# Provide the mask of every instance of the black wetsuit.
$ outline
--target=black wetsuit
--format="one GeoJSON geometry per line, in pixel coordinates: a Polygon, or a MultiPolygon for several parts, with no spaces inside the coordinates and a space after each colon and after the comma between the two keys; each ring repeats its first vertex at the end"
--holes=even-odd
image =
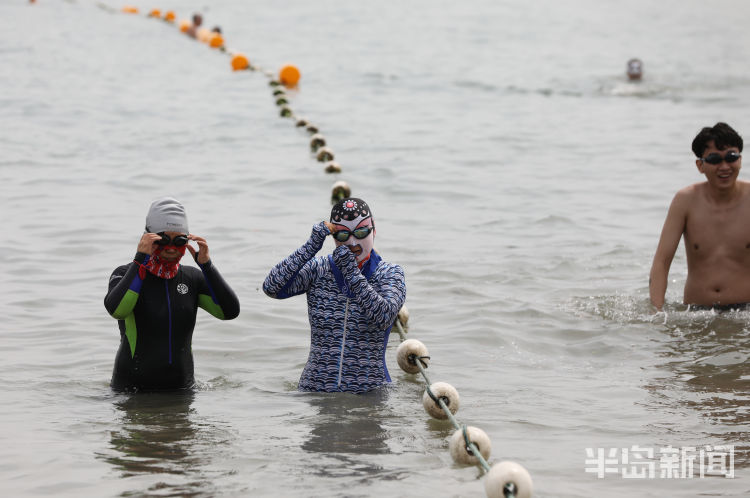
{"type": "Polygon", "coordinates": [[[194,383],[194,369],[191,343],[198,307],[223,320],[234,319],[239,313],[239,300],[210,261],[198,268],[181,265],[175,277],[170,279],[159,278],[147,271],[143,280],[139,275],[139,266],[147,261],[148,255],[138,252],[133,263],[117,267],[110,277],[109,290],[104,299],[105,308],[118,322],[121,340],[115,361],[111,385],[114,390],[166,390],[190,388],[194,383]]]}

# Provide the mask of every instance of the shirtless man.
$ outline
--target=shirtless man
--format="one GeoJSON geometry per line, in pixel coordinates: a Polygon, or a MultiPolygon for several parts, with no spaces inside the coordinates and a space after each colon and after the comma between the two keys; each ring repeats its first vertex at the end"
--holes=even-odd
{"type": "Polygon", "coordinates": [[[663,308],[669,269],[681,237],[684,237],[688,269],[688,274],[684,290],[684,303],[693,307],[725,309],[735,308],[750,303],[750,183],[737,180],[741,165],[742,138],[726,123],[718,123],[713,127],[704,127],[692,142],[692,149],[697,157],[696,165],[700,173],[706,176],[706,181],[688,186],[677,192],[668,211],[650,273],[649,287],[651,303],[659,310],[663,308]]]}

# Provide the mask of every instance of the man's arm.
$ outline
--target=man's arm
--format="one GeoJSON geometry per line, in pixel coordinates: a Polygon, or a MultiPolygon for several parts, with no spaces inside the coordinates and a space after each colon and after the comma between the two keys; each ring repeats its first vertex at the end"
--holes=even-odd
{"type": "Polygon", "coordinates": [[[689,200],[688,195],[685,190],[681,190],[675,196],[670,206],[661,234],[650,272],[649,289],[651,303],[661,312],[664,303],[667,286],[669,269],[680,240],[685,230],[689,200]]]}

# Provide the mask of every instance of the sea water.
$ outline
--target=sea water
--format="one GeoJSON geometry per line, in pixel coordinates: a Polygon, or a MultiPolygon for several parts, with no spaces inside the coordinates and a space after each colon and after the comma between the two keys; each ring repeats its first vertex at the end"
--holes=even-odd
{"type": "Polygon", "coordinates": [[[399,336],[392,336],[386,358],[394,382],[388,389],[366,396],[297,393],[296,386],[310,344],[305,299],[270,300],[260,286],[271,267],[307,240],[313,224],[327,218],[333,181],[344,180],[372,207],[377,224],[376,249],[405,270],[411,336],[424,342],[431,354],[430,380],[450,382],[462,396],[458,421],[481,428],[492,440],[491,463],[512,459],[530,471],[538,497],[748,496],[750,396],[748,312],[686,312],[680,301],[687,270],[682,246],[672,262],[665,314],[655,314],[648,301],[648,272],[669,202],[679,188],[700,180],[689,145],[700,128],[723,120],[748,136],[750,9],[745,1],[522,1],[302,2],[133,0],[141,15],[122,15],[118,1],[7,0],[0,3],[0,211],[2,215],[0,321],[0,490],[4,496],[446,496],[484,496],[482,469],[453,464],[446,445],[453,426],[429,419],[421,406],[423,380],[400,371],[394,359],[399,336]],[[240,317],[223,323],[200,311],[193,342],[198,387],[184,395],[121,395],[108,388],[119,332],[101,304],[112,269],[133,259],[150,201],[165,194],[179,198],[187,208],[191,231],[208,239],[212,260],[241,299],[240,317]],[[344,171],[330,176],[309,151],[309,134],[281,116],[262,72],[231,72],[228,56],[186,37],[174,27],[144,15],[150,8],[175,9],[179,21],[201,11],[206,27],[221,26],[228,49],[245,53],[252,63],[275,73],[287,62],[301,68],[299,88],[289,91],[291,109],[319,127],[344,171]],[[700,462],[715,448],[733,447],[732,479],[711,471],[700,462]],[[645,76],[640,84],[626,81],[626,60],[641,57],[645,76]],[[678,467],[668,472],[669,451],[678,451],[678,467]]]}

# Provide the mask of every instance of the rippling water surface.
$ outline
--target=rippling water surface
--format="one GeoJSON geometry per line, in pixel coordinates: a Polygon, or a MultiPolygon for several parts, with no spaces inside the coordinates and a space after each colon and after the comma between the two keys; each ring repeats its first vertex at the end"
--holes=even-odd
{"type": "Polygon", "coordinates": [[[674,260],[665,314],[654,315],[648,302],[647,275],[668,203],[677,189],[699,179],[688,145],[701,127],[721,120],[750,135],[747,101],[750,97],[748,9],[745,1],[602,1],[344,2],[162,1],[160,5],[134,0],[133,5],[176,9],[179,19],[201,10],[208,26],[221,25],[227,45],[274,72],[290,61],[302,69],[302,80],[290,106],[322,129],[344,170],[329,176],[309,152],[308,135],[280,117],[263,74],[230,71],[229,59],[156,20],[110,12],[92,1],[1,2],[0,77],[0,205],[3,221],[0,365],[3,405],[0,415],[0,488],[5,496],[484,496],[482,471],[453,464],[446,447],[452,426],[428,419],[421,406],[422,381],[397,369],[393,336],[387,359],[395,383],[383,392],[365,396],[301,394],[295,388],[310,345],[304,298],[273,302],[259,288],[270,267],[305,241],[313,224],[328,216],[331,183],[342,178],[371,205],[378,223],[377,247],[386,260],[399,263],[406,271],[412,336],[425,342],[432,356],[431,379],[453,383],[462,397],[459,421],[483,428],[493,442],[492,462],[515,460],[530,470],[539,497],[748,496],[750,412],[750,313],[686,312],[680,303],[686,272],[682,247],[674,260]],[[133,256],[150,200],[172,194],[186,203],[192,232],[208,238],[213,260],[241,298],[241,317],[226,324],[200,314],[193,345],[199,387],[192,395],[116,395],[107,387],[120,335],[101,304],[110,272],[133,256]],[[666,479],[648,479],[586,473],[586,448],[695,448],[735,444],[735,478],[666,479]],[[625,61],[634,55],[643,58],[646,77],[640,85],[624,81],[625,61]]]}

